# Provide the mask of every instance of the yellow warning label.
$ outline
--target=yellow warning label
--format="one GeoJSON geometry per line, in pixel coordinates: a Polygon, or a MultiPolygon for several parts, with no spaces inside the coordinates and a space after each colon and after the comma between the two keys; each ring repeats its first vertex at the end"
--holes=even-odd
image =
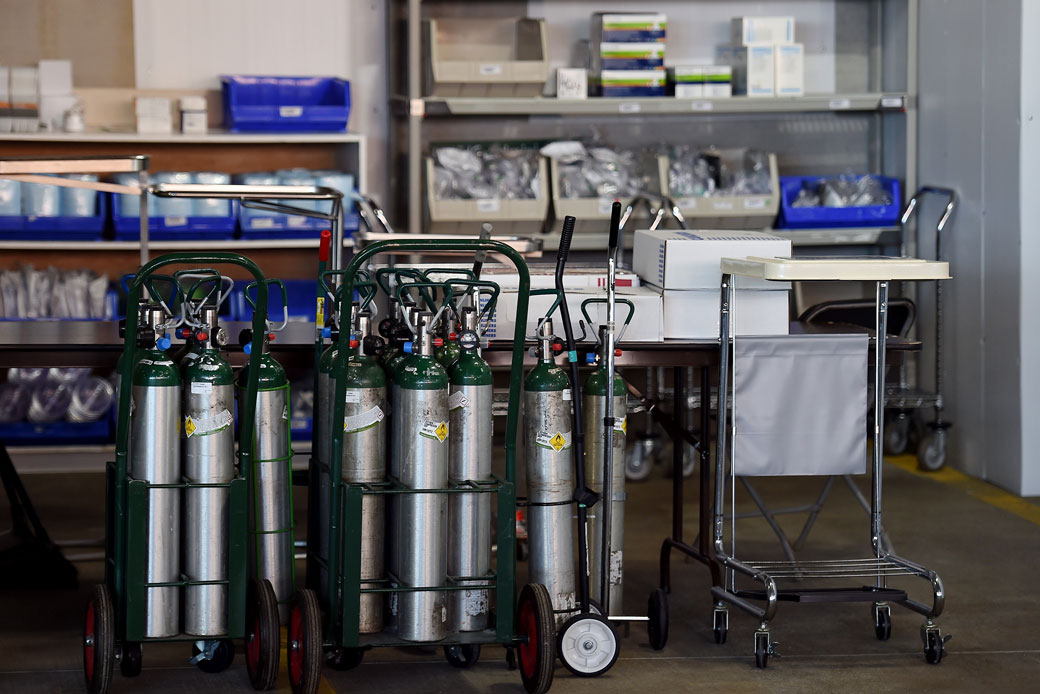
{"type": "Polygon", "coordinates": [[[324,325],[325,321],[324,310],[325,301],[324,297],[317,297],[316,316],[316,325],[320,328],[324,325]]]}
{"type": "Polygon", "coordinates": [[[615,419],[614,431],[619,431],[627,435],[627,417],[619,417],[615,419]]]}
{"type": "Polygon", "coordinates": [[[196,429],[196,425],[194,421],[191,417],[186,417],[184,424],[184,430],[187,436],[192,436],[196,429]]]}
{"type": "Polygon", "coordinates": [[[553,449],[558,452],[566,445],[566,440],[561,433],[557,432],[552,438],[550,438],[549,442],[553,449]]]}
{"type": "Polygon", "coordinates": [[[442,443],[448,434],[448,428],[447,423],[442,421],[435,429],[435,434],[442,443]]]}

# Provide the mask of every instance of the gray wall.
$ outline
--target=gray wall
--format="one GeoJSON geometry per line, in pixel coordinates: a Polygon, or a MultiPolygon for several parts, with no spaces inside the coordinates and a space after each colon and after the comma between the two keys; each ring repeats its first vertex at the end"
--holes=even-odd
{"type": "MultiPolygon", "coordinates": [[[[954,280],[946,285],[946,369],[948,414],[953,423],[949,461],[960,469],[1020,493],[1040,493],[1038,489],[1023,489],[1023,463],[1037,464],[1022,452],[1023,430],[1036,424],[1023,416],[1021,378],[1023,308],[1031,307],[1027,298],[1020,302],[1021,266],[1020,204],[1027,203],[1029,192],[1019,184],[1020,84],[1035,76],[1036,63],[1022,62],[1023,0],[922,0],[919,27],[919,85],[920,99],[919,170],[920,182],[951,187],[960,192],[960,205],[944,239],[945,257],[951,261],[954,280]]],[[[922,211],[920,254],[927,254],[934,246],[934,234],[927,228],[940,212],[932,204],[922,211]]],[[[928,301],[923,301],[923,315],[929,315],[928,301]]]]}

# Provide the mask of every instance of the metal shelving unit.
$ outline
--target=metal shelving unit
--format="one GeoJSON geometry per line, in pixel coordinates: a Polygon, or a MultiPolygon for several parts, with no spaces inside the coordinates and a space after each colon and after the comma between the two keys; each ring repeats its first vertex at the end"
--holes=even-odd
{"type": "MultiPolygon", "coordinates": [[[[678,99],[672,97],[629,99],[591,97],[585,100],[559,100],[554,97],[514,98],[434,97],[426,95],[422,21],[428,17],[523,16],[531,9],[549,13],[551,4],[511,0],[490,5],[459,0],[396,0],[388,4],[388,45],[403,47],[390,53],[389,88],[393,100],[390,146],[391,190],[397,194],[391,205],[402,229],[419,234],[427,229],[423,161],[433,142],[560,139],[595,132],[639,143],[693,141],[724,146],[746,145],[777,151],[782,173],[842,173],[852,168],[899,177],[908,191],[916,190],[918,0],[863,0],[835,3],[834,45],[840,45],[842,56],[835,56],[835,93],[779,98],[678,99]]],[[[798,246],[901,246],[898,229],[819,230],[787,232],[798,246]]],[[[682,5],[684,13],[714,8],[717,14],[740,14],[722,0],[703,0],[682,5]]],[[[916,250],[913,237],[901,245],[911,254],[916,250]]],[[[589,2],[589,14],[603,8],[589,2]]]]}

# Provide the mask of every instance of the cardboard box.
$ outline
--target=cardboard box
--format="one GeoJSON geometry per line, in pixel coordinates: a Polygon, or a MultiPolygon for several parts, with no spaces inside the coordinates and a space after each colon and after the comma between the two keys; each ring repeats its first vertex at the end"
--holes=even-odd
{"type": "Polygon", "coordinates": [[[606,97],[650,97],[665,96],[666,86],[666,72],[662,70],[603,70],[599,76],[601,96],[606,97]]]}
{"type": "Polygon", "coordinates": [[[754,97],[770,97],[775,95],[775,50],[773,45],[758,44],[745,46],[738,45],[720,46],[717,53],[719,61],[733,66],[732,85],[732,94],[754,97]]]}
{"type": "MultiPolygon", "coordinates": [[[[662,290],[647,285],[646,289],[655,289],[662,294],[663,321],[662,332],[664,339],[717,339],[719,335],[720,289],[686,290],[662,290]]],[[[736,335],[780,335],[789,333],[789,292],[783,288],[778,290],[742,289],[738,288],[735,295],[735,305],[732,315],[736,335]]]]}
{"type": "MultiPolygon", "coordinates": [[[[719,289],[721,281],[721,259],[725,257],[742,258],[750,256],[773,257],[786,257],[791,255],[791,240],[758,231],[712,231],[636,230],[634,238],[633,269],[644,281],[669,290],[719,289]]],[[[741,277],[739,287],[767,289],[788,289],[789,284],[741,277]]]]}
{"type": "Polygon", "coordinates": [[[604,42],[647,42],[652,41],[665,42],[667,31],[667,16],[659,13],[632,13],[595,13],[592,17],[592,25],[590,35],[593,44],[604,42]]]}
{"type": "MultiPolygon", "coordinates": [[[[658,342],[662,340],[662,298],[659,292],[646,287],[617,287],[617,298],[631,300],[635,309],[632,321],[625,331],[619,344],[623,349],[625,342],[658,342]]],[[[491,339],[512,339],[515,330],[518,293],[514,292],[503,292],[500,296],[496,308],[487,325],[485,336],[491,339]]],[[[567,301],[576,340],[582,336],[582,329],[578,320],[584,321],[581,311],[581,303],[590,298],[606,298],[606,291],[592,288],[567,292],[567,301]]],[[[554,296],[533,296],[529,302],[526,335],[534,335],[538,322],[554,301],[554,296]]],[[[600,323],[605,322],[606,304],[592,304],[587,308],[594,325],[586,327],[586,338],[591,340],[600,323]]],[[[628,307],[618,304],[617,309],[618,331],[628,314],[628,307]]],[[[559,324],[560,312],[553,314],[554,331],[562,337],[564,328],[559,324]]]]}
{"type": "Polygon", "coordinates": [[[173,119],[171,113],[171,102],[169,98],[163,97],[139,97],[134,98],[134,104],[137,128],[138,133],[168,133],[172,132],[173,119]]]}
{"type": "Polygon", "coordinates": [[[775,53],[775,92],[777,96],[804,96],[804,45],[799,43],[791,43],[789,44],[779,44],[774,47],[775,53]]]}
{"type": "Polygon", "coordinates": [[[794,32],[795,22],[793,17],[787,16],[742,16],[731,19],[731,41],[734,45],[769,44],[790,43],[794,42],[794,32]]]}
{"type": "Polygon", "coordinates": [[[181,132],[185,134],[206,134],[208,121],[207,103],[204,96],[186,96],[180,98],[179,103],[181,132]]]}
{"type": "Polygon", "coordinates": [[[628,43],[624,42],[604,42],[597,45],[598,49],[593,55],[593,71],[598,72],[605,70],[641,70],[664,69],[665,49],[665,44],[661,42],[628,43]]]}
{"type": "Polygon", "coordinates": [[[669,76],[674,86],[674,95],[678,98],[696,98],[705,96],[705,66],[677,66],[668,69],[669,76]]]}
{"type": "Polygon", "coordinates": [[[732,89],[733,71],[731,65],[716,65],[703,67],[703,96],[710,98],[728,97],[732,96],[732,89]]]}
{"type": "Polygon", "coordinates": [[[588,71],[584,68],[557,68],[557,85],[556,96],[560,99],[586,99],[588,95],[588,71]]]}

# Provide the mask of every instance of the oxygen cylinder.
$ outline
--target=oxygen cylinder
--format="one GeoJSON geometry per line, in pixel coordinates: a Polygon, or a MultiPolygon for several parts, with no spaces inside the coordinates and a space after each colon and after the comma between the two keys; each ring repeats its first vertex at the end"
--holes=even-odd
{"type": "MultiPolygon", "coordinates": [[[[196,329],[195,336],[203,349],[198,358],[182,365],[184,433],[184,478],[194,484],[226,484],[233,478],[235,461],[233,420],[234,398],[234,376],[231,367],[217,349],[227,343],[223,330],[214,322],[207,327],[196,329]]],[[[184,548],[184,575],[188,581],[222,581],[228,579],[228,518],[229,488],[225,486],[201,486],[185,489],[184,548]]],[[[221,636],[227,633],[227,584],[186,586],[184,597],[184,632],[198,636],[221,636]]]]}
{"type": "MultiPolygon", "coordinates": [[[[431,313],[421,312],[417,320],[417,336],[415,342],[404,344],[404,352],[410,354],[395,372],[395,393],[393,418],[399,481],[404,488],[414,490],[438,490],[446,487],[448,466],[448,377],[444,369],[433,357],[434,342],[431,333],[431,313]]],[[[446,494],[400,494],[395,504],[396,526],[394,530],[397,575],[405,587],[438,587],[446,584],[446,494]]],[[[448,627],[446,594],[440,591],[398,592],[397,609],[398,637],[410,641],[435,641],[446,637],[448,627]]]]}
{"type": "MultiPolygon", "coordinates": [[[[275,592],[281,624],[287,623],[291,598],[294,591],[294,545],[291,495],[292,491],[291,469],[292,457],[289,410],[290,386],[284,369],[269,352],[269,343],[275,333],[267,333],[263,341],[263,353],[260,358],[257,396],[254,423],[253,465],[249,495],[249,525],[250,539],[247,552],[250,578],[267,579],[275,592]]],[[[240,372],[238,382],[239,412],[244,411],[247,384],[250,374],[249,361],[240,372]]],[[[252,331],[245,330],[242,336],[243,349],[249,355],[251,348],[252,331]]]]}
{"type": "Polygon", "coordinates": [[[435,357],[439,363],[447,369],[451,367],[459,357],[461,352],[460,347],[457,341],[457,322],[453,315],[446,318],[442,346],[435,349],[435,357]]]}
{"type": "MultiPolygon", "coordinates": [[[[387,423],[386,376],[379,359],[382,352],[382,339],[371,333],[371,315],[364,311],[359,316],[355,340],[356,356],[346,364],[346,381],[341,476],[344,483],[364,483],[383,482],[386,477],[386,429],[387,423]]],[[[362,495],[361,532],[362,541],[360,558],[362,587],[372,587],[372,582],[384,578],[385,495],[362,495]]],[[[365,593],[360,596],[359,633],[374,633],[383,630],[383,602],[381,593],[365,593]]]]}
{"type": "Polygon", "coordinates": [[[529,564],[529,582],[544,585],[550,593],[558,627],[576,610],[572,495],[575,483],[575,470],[572,445],[571,387],[566,371],[555,364],[555,354],[562,346],[553,340],[551,320],[546,319],[540,327],[537,364],[526,377],[524,387],[526,466],[528,509],[529,564]]]}
{"type": "MultiPolygon", "coordinates": [[[[160,307],[147,307],[144,313],[152,347],[138,352],[139,359],[133,369],[130,413],[130,476],[154,484],[175,484],[181,481],[180,435],[181,397],[181,378],[177,366],[166,353],[169,346],[169,336],[157,337],[165,316],[160,307]]],[[[149,583],[175,582],[181,580],[181,490],[176,488],[153,488],[148,491],[148,516],[144,580],[149,583]]],[[[151,638],[171,637],[180,633],[180,589],[175,586],[146,588],[145,607],[145,636],[151,638]]]]}
{"type": "MultiPolygon", "coordinates": [[[[471,307],[462,312],[462,330],[458,337],[459,357],[449,369],[449,480],[455,484],[490,481],[493,450],[493,381],[491,369],[478,353],[477,314],[471,307]]],[[[491,493],[473,493],[450,494],[448,502],[448,575],[456,577],[486,577],[490,571],[491,539],[491,493]]],[[[487,628],[489,620],[489,592],[486,588],[451,591],[448,597],[451,631],[479,631],[487,628]]]]}
{"type": "MultiPolygon", "coordinates": [[[[627,423],[626,409],[627,391],[623,378],[615,372],[613,392],[614,422],[611,433],[613,450],[610,546],[609,606],[612,614],[623,614],[621,603],[623,588],[623,548],[625,488],[624,458],[627,423]]],[[[589,475],[588,486],[602,493],[604,476],[604,448],[606,444],[605,419],[607,383],[605,360],[601,359],[599,364],[586,379],[582,387],[586,469],[589,475]]],[[[601,595],[601,559],[604,548],[602,518],[595,512],[601,507],[599,503],[589,512],[588,520],[592,530],[589,545],[590,594],[595,597],[601,595]]]]}

